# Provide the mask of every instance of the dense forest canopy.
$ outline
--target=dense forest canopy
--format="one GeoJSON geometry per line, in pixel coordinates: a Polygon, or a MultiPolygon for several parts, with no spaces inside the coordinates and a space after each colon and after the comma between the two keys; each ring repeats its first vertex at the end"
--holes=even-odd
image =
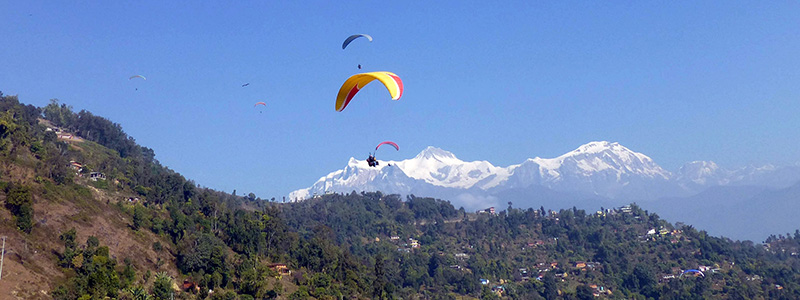
{"type": "Polygon", "coordinates": [[[74,228],[58,234],[57,263],[66,276],[49,293],[56,299],[271,299],[499,299],[592,299],[596,297],[627,299],[797,299],[800,295],[800,232],[770,237],[763,246],[714,237],[690,226],[672,224],[632,204],[621,208],[600,208],[595,212],[573,209],[550,211],[543,208],[513,208],[512,203],[498,212],[467,212],[443,200],[412,195],[405,197],[375,193],[330,194],[291,204],[262,200],[251,193],[245,197],[204,188],[158,163],[152,150],[139,145],[115,123],[84,110],[75,113],[70,106],[53,99],[44,109],[20,103],[16,96],[0,96],[0,158],[6,164],[34,170],[32,177],[14,176],[7,167],[0,177],[5,207],[14,217],[15,227],[26,235],[37,230],[34,201],[97,201],[87,187],[106,193],[124,194],[130,200],[107,204],[128,217],[127,231],[153,233],[160,240],[148,246],[161,256],[153,267],[136,266],[127,258],[114,258],[108,253],[113,245],[104,245],[94,236],[80,241],[74,228]],[[179,276],[175,279],[159,267],[173,259],[179,276]],[[105,180],[86,180],[92,172],[103,173],[105,180]],[[59,133],[69,133],[82,141],[66,139],[59,133]]]}

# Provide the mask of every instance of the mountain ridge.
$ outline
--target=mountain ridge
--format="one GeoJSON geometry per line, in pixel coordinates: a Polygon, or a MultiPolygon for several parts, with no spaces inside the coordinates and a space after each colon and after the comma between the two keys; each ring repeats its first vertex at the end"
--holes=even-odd
{"type": "Polygon", "coordinates": [[[404,194],[413,193],[427,184],[431,188],[455,189],[464,192],[469,190],[492,194],[508,189],[523,189],[535,185],[563,193],[573,193],[620,200],[643,200],[694,195],[711,186],[742,185],[762,185],[775,188],[786,187],[800,180],[800,166],[775,167],[771,165],[728,170],[711,161],[695,161],[687,163],[674,173],[666,170],[645,154],[634,151],[616,142],[592,141],[555,158],[542,158],[537,156],[506,167],[496,166],[486,160],[462,161],[454,153],[429,145],[413,158],[399,161],[383,161],[378,167],[370,168],[365,162],[351,157],[344,169],[337,170],[322,177],[309,188],[296,190],[290,193],[289,199],[295,201],[330,192],[375,191],[386,188],[383,192],[404,194]],[[395,182],[385,182],[391,177],[395,182]]]}

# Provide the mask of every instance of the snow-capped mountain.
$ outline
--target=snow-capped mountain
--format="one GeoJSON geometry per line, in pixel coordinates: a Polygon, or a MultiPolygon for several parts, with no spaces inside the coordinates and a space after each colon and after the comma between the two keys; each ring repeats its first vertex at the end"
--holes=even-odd
{"type": "Polygon", "coordinates": [[[697,161],[686,164],[675,174],[663,169],[648,156],[631,150],[617,143],[599,141],[589,143],[556,158],[534,158],[526,160],[520,164],[503,167],[494,166],[489,161],[474,161],[468,162],[458,159],[453,153],[434,147],[428,147],[413,158],[400,161],[382,161],[378,167],[369,167],[365,161],[351,158],[345,168],[331,173],[321,178],[310,187],[292,192],[289,196],[293,201],[332,192],[373,191],[435,197],[451,200],[456,205],[465,205],[456,199],[472,199],[470,205],[490,205],[494,203],[480,203],[476,199],[497,199],[497,195],[514,195],[522,201],[533,198],[532,192],[538,195],[547,194],[551,197],[567,197],[573,200],[604,199],[613,203],[693,195],[711,186],[742,185],[755,185],[775,187],[786,187],[800,180],[800,166],[778,167],[768,166],[726,170],[711,162],[697,161]]]}
{"type": "Polygon", "coordinates": [[[429,189],[433,187],[463,190],[478,190],[495,192],[511,188],[525,188],[533,185],[537,185],[556,190],[598,195],[612,198],[625,194],[625,190],[632,190],[639,186],[645,186],[652,182],[660,182],[669,180],[671,174],[659,166],[651,159],[643,154],[635,152],[617,143],[601,142],[591,142],[557,158],[547,159],[538,157],[527,160],[521,164],[507,167],[497,167],[486,161],[478,161],[466,162],[459,159],[452,153],[435,147],[427,147],[414,158],[401,161],[387,161],[375,168],[368,167],[366,162],[352,158],[344,169],[335,171],[320,179],[309,188],[292,192],[289,197],[294,200],[329,192],[374,191],[378,190],[388,193],[408,194],[425,187],[429,189]]]}
{"type": "Polygon", "coordinates": [[[654,184],[662,184],[670,179],[671,173],[663,169],[650,158],[643,154],[635,152],[619,144],[602,141],[589,143],[556,158],[548,159],[537,157],[526,161],[522,164],[509,167],[511,175],[509,179],[505,181],[508,187],[524,187],[534,184],[541,185],[556,190],[578,192],[599,195],[612,198],[636,195],[626,195],[631,191],[648,187],[654,184]]]}
{"type": "Polygon", "coordinates": [[[686,164],[681,167],[674,179],[681,186],[691,190],[711,186],[761,186],[775,188],[784,188],[793,184],[800,180],[800,165],[791,165],[778,167],[770,164],[762,166],[749,166],[736,169],[727,169],[720,167],[712,161],[695,161],[686,164]]]}

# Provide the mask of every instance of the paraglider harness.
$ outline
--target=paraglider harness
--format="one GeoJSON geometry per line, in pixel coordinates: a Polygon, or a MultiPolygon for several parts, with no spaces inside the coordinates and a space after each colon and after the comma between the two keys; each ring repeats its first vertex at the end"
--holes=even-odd
{"type": "Polygon", "coordinates": [[[379,165],[378,161],[376,160],[374,156],[370,153],[369,158],[368,156],[367,162],[370,167],[375,167],[379,165]]]}

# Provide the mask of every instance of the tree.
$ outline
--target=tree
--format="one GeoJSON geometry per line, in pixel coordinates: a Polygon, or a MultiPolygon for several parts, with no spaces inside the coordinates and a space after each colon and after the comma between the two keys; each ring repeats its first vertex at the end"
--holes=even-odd
{"type": "Polygon", "coordinates": [[[19,186],[11,189],[7,193],[6,206],[16,218],[17,228],[26,233],[30,233],[32,229],[33,225],[32,221],[33,217],[32,197],[28,188],[23,186],[19,186]]]}
{"type": "Polygon", "coordinates": [[[165,272],[158,272],[156,276],[152,292],[154,299],[161,300],[171,300],[172,294],[172,277],[165,272]]]}
{"type": "Polygon", "coordinates": [[[576,288],[576,295],[578,299],[583,300],[589,300],[594,299],[593,291],[592,290],[589,286],[585,285],[581,285],[576,288]]]}
{"type": "Polygon", "coordinates": [[[544,287],[544,294],[543,296],[548,300],[557,299],[558,295],[558,289],[556,283],[555,278],[552,272],[547,272],[544,277],[543,279],[544,287]]]}
{"type": "Polygon", "coordinates": [[[373,282],[373,299],[388,299],[390,295],[385,295],[386,285],[386,280],[384,272],[384,260],[383,255],[379,253],[375,259],[375,279],[373,282]]]}
{"type": "Polygon", "coordinates": [[[145,214],[146,212],[144,207],[140,205],[137,204],[134,208],[132,220],[133,224],[133,229],[138,231],[144,225],[143,223],[145,220],[145,214]]]}

